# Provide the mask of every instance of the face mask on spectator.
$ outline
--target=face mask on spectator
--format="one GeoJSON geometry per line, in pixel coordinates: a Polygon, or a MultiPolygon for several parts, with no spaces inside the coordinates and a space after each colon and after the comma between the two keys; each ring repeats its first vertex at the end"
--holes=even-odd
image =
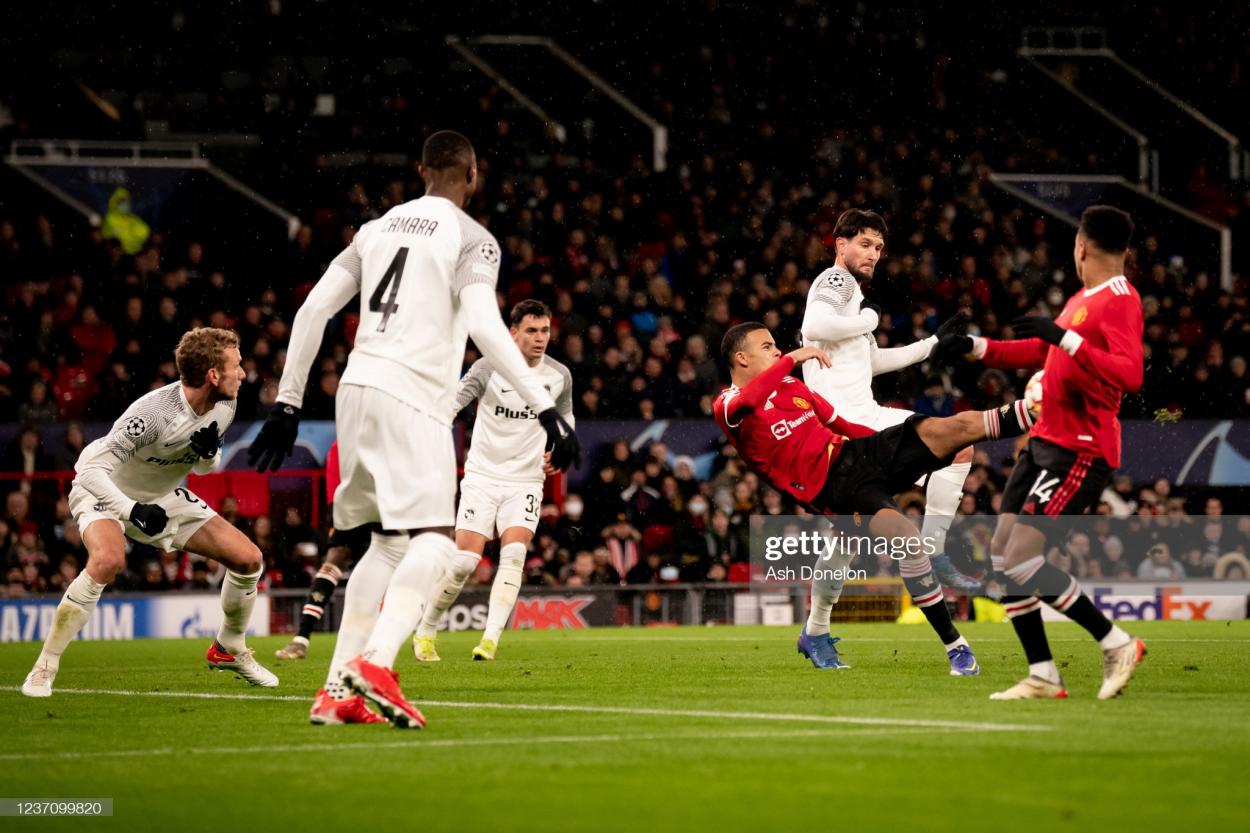
{"type": "Polygon", "coordinates": [[[564,505],[564,510],[567,515],[575,519],[579,517],[583,513],[584,505],[581,500],[567,500],[564,505]]]}
{"type": "Polygon", "coordinates": [[[696,516],[705,514],[708,509],[707,503],[703,501],[692,501],[689,506],[691,513],[696,516]]]}

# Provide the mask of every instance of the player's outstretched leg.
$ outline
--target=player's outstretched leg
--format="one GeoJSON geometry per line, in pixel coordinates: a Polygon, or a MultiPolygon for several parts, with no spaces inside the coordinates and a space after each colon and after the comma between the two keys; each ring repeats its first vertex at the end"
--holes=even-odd
{"type": "MultiPolygon", "coordinates": [[[[323,617],[326,608],[332,599],[335,591],[342,577],[342,569],[351,558],[351,549],[345,546],[334,546],[332,540],[330,548],[311,585],[308,596],[302,609],[298,633],[289,643],[275,652],[278,659],[297,660],[306,658],[309,645],[314,630],[323,617]]],[[[357,551],[363,551],[363,546],[357,551]]]]}
{"type": "MultiPolygon", "coordinates": [[[[900,575],[915,605],[920,608],[930,625],[941,640],[948,656],[951,676],[974,676],[980,673],[979,665],[967,641],[956,628],[945,602],[944,592],[922,547],[905,548],[909,554],[899,562],[900,575]]],[[[914,539],[919,543],[920,534],[913,523],[895,509],[880,509],[872,518],[870,529],[873,535],[891,540],[903,540],[914,539]]]]}
{"type": "MultiPolygon", "coordinates": [[[[450,567],[436,591],[430,604],[426,607],[413,639],[414,653],[417,660],[424,662],[435,662],[440,661],[436,646],[437,627],[442,617],[451,607],[459,596],[465,584],[476,568],[482,557],[481,553],[460,547],[452,561],[450,567]]],[[[458,537],[464,533],[458,532],[458,537]]]]}
{"type": "Polygon", "coordinates": [[[188,551],[219,561],[228,568],[220,590],[223,620],[216,637],[206,652],[206,660],[211,669],[230,672],[252,685],[266,687],[276,687],[279,681],[275,675],[255,660],[254,650],[246,646],[245,634],[256,600],[258,582],[263,572],[263,558],[258,548],[240,531],[220,517],[213,516],[197,529],[184,546],[188,551]]]}
{"type": "Polygon", "coordinates": [[[341,666],[361,652],[376,623],[388,584],[407,551],[409,540],[406,534],[387,535],[375,532],[368,536],[368,545],[363,555],[357,558],[345,589],[343,612],[334,651],[323,688],[318,692],[310,711],[310,722],[317,725],[331,725],[345,723],[379,722],[384,720],[369,710],[363,698],[353,693],[340,678],[341,666]]]}
{"type": "Polygon", "coordinates": [[[345,684],[374,703],[395,726],[401,728],[424,728],[425,719],[421,712],[404,697],[393,667],[400,646],[412,635],[428,603],[456,554],[456,548],[450,537],[440,532],[424,532],[411,537],[407,553],[388,586],[379,618],[361,654],[345,663],[340,674],[345,684]]]}
{"type": "Polygon", "coordinates": [[[125,543],[122,524],[110,519],[100,519],[89,524],[83,532],[83,539],[88,551],[88,562],[85,568],[68,586],[56,610],[51,627],[40,654],[22,685],[22,694],[32,697],[49,697],[52,693],[52,684],[58,671],[61,658],[69,643],[90,618],[104,589],[125,566],[125,543]]]}

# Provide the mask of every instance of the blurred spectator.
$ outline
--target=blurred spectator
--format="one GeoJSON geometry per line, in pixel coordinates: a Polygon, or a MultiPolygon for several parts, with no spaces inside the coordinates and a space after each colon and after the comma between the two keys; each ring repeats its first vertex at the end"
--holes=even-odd
{"type": "Polygon", "coordinates": [[[1186,574],[1182,566],[1172,558],[1170,549],[1166,543],[1159,543],[1150,548],[1147,554],[1147,558],[1142,562],[1137,571],[1138,578],[1145,580],[1172,580],[1184,578],[1186,574]]]}

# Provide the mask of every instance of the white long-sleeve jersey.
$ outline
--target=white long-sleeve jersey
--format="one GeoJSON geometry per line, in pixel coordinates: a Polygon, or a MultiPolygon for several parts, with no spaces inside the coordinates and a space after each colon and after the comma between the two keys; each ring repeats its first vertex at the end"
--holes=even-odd
{"type": "Polygon", "coordinates": [[[853,422],[867,422],[879,407],[872,396],[872,376],[901,369],[927,359],[938,339],[933,336],[906,346],[882,349],[878,347],[874,334],[879,322],[877,314],[872,309],[861,309],[864,298],[857,281],[847,270],[834,266],[821,273],[810,288],[801,329],[804,344],[824,350],[832,365],[826,369],[816,360],[809,360],[803,365],[804,382],[835,407],[842,416],[853,422]]]}
{"type": "Polygon", "coordinates": [[[192,433],[216,421],[219,434],[223,436],[237,412],[237,401],[219,401],[203,415],[197,416],[186,399],[180,382],[175,382],[150,392],[136,400],[114,423],[108,434],[88,444],[83,450],[75,466],[76,475],[72,488],[85,490],[122,519],[128,518],[136,502],[151,503],[172,492],[190,472],[207,474],[220,459],[220,448],[212,459],[203,459],[189,446],[192,433]]]}
{"type": "Polygon", "coordinates": [[[326,322],[356,295],[360,294],[360,323],[341,384],[378,388],[438,421],[448,422],[468,335],[539,411],[554,405],[524,361],[499,316],[494,294],[501,258],[500,246],[490,233],[449,200],[435,196],[425,196],[392,208],[382,217],[361,227],[348,247],[337,256],[296,314],[277,400],[301,407],[311,365],[318,354],[326,322]]]}
{"type": "MultiPolygon", "coordinates": [[[[482,477],[491,482],[533,483],[544,481],[543,458],[547,438],[535,412],[503,377],[496,373],[489,360],[479,359],[461,381],[454,408],[457,413],[477,398],[479,402],[470,449],[465,464],[465,474],[482,477]]],[[[564,365],[545,354],[536,370],[545,389],[554,397],[558,413],[574,428],[572,405],[572,380],[570,372],[564,365]]]]}

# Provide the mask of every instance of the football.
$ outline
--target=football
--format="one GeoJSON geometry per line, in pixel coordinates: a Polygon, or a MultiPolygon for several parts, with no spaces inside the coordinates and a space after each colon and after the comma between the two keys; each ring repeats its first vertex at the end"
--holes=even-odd
{"type": "Polygon", "coordinates": [[[1039,418],[1041,413],[1042,399],[1042,379],[1045,371],[1039,370],[1029,379],[1025,386],[1023,397],[1035,419],[1039,418]]]}

